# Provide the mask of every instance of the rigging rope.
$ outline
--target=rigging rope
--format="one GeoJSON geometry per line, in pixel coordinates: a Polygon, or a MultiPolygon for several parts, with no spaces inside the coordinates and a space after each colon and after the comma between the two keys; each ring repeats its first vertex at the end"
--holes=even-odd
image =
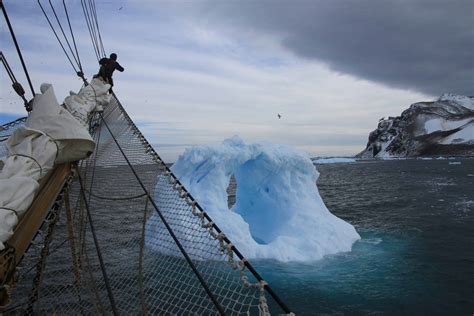
{"type": "MultiPolygon", "coordinates": [[[[235,269],[239,268],[241,278],[244,283],[244,287],[258,288],[260,292],[260,302],[259,307],[264,315],[269,311],[264,294],[265,288],[286,312],[286,308],[266,283],[211,220],[176,178],[173,174],[170,178],[176,181],[176,188],[173,184],[173,189],[179,191],[180,197],[193,202],[193,215],[198,216],[202,219],[206,218],[207,222],[202,224],[202,228],[216,230],[218,234],[215,238],[220,241],[222,254],[227,249],[229,263],[235,269]],[[259,283],[251,284],[244,272],[244,268],[248,268],[257,279],[259,283]],[[234,253],[242,260],[238,266],[234,263],[232,257],[234,253]]],[[[101,113],[99,113],[99,117],[109,132],[112,138],[144,192],[138,196],[123,198],[111,197],[105,199],[116,200],[134,199],[145,196],[146,200],[140,245],[140,272],[143,268],[144,224],[146,223],[148,202],[150,202],[176,245],[208,296],[221,315],[225,313],[223,308],[211,291],[209,286],[186,251],[160,209],[158,207],[132,165],[124,151],[101,113]]],[[[89,223],[102,274],[113,314],[117,315],[117,309],[100,248],[94,227],[90,210],[90,202],[91,196],[101,199],[102,197],[92,194],[92,185],[94,181],[95,160],[89,192],[84,188],[84,182],[79,173],[80,195],[79,199],[86,210],[85,212],[89,223]],[[86,192],[90,194],[86,199],[86,192]]],[[[89,4],[84,0],[80,0],[86,20],[96,56],[98,60],[102,53],[105,57],[105,52],[100,32],[94,0],[88,0],[89,4]]],[[[52,4],[49,0],[50,5],[75,62],[82,73],[82,68],[66,5],[64,0],[63,4],[77,57],[74,53],[52,4]]],[[[73,68],[78,73],[71,58],[66,50],[39,0],[37,0],[51,28],[73,68]]],[[[144,297],[143,279],[140,279],[140,297],[142,305],[142,312],[147,313],[144,297]]],[[[87,252],[82,249],[81,253],[85,254],[87,260],[87,252]]],[[[84,234],[81,227],[78,235],[84,234]]],[[[79,256],[77,264],[81,265],[79,256]]],[[[99,148],[96,148],[96,157],[99,148]]],[[[86,244],[81,242],[83,248],[86,244]]],[[[130,119],[126,113],[126,118],[130,119]]],[[[100,131],[98,137],[100,138],[100,131]]],[[[169,171],[167,167],[163,165],[169,171]]]]}
{"type": "Polygon", "coordinates": [[[37,314],[37,311],[35,310],[33,305],[39,300],[40,286],[42,282],[46,263],[46,259],[49,252],[49,248],[51,244],[52,237],[54,233],[54,229],[59,219],[59,214],[62,209],[64,191],[66,190],[67,184],[65,186],[58,196],[47,217],[44,221],[47,225],[46,233],[43,238],[44,238],[44,242],[40,252],[40,259],[36,265],[36,273],[33,279],[33,286],[32,290],[28,299],[28,303],[27,314],[37,314]]]}
{"type": "Polygon", "coordinates": [[[140,296],[140,300],[142,308],[142,315],[147,315],[148,314],[147,310],[147,306],[145,298],[145,294],[143,272],[144,246],[145,248],[145,234],[147,217],[148,205],[149,200],[147,196],[145,205],[144,210],[142,225],[142,229],[139,248],[139,259],[138,276],[140,296]]]}
{"type": "Polygon", "coordinates": [[[81,62],[79,53],[77,47],[74,35],[71,24],[68,12],[67,7],[65,3],[65,0],[63,0],[63,5],[68,23],[70,31],[70,32],[74,46],[76,53],[77,59],[81,73],[83,70],[81,62]]]}
{"type": "MultiPolygon", "coordinates": [[[[69,40],[54,6],[51,0],[48,0],[51,10],[60,29],[57,31],[40,0],[36,0],[53,33],[62,50],[76,74],[83,79],[84,83],[87,84],[84,77],[84,73],[74,34],[65,0],[62,1],[63,7],[69,30],[71,40],[69,40]],[[60,38],[59,31],[60,31],[63,39],[60,38]],[[68,50],[64,47],[67,46],[68,50]]],[[[94,53],[98,62],[101,57],[105,57],[105,51],[99,26],[95,1],[89,0],[81,0],[81,5],[86,22],[90,38],[92,42],[94,53]]]]}
{"type": "Polygon", "coordinates": [[[112,311],[114,315],[118,315],[118,314],[113,294],[107,274],[101,251],[99,245],[95,230],[93,223],[92,216],[90,211],[89,204],[86,198],[85,191],[81,176],[79,172],[77,173],[80,186],[80,193],[82,197],[86,211],[93,238],[94,243],[102,273],[110,302],[111,304],[112,311]]]}
{"type": "Polygon", "coordinates": [[[72,67],[77,74],[78,72],[78,71],[75,66],[61,41],[49,18],[40,1],[41,0],[37,0],[37,2],[41,9],[49,25],[55,36],[63,51],[72,67]]]}
{"type": "Polygon", "coordinates": [[[2,51],[0,51],[0,58],[6,70],[6,71],[10,78],[12,82],[13,83],[17,82],[16,77],[15,77],[13,72],[7,62],[2,51]]]}
{"type": "MultiPolygon", "coordinates": [[[[181,183],[179,180],[156,152],[155,150],[148,142],[141,133],[120,102],[113,91],[112,94],[123,114],[125,119],[130,125],[133,131],[138,134],[143,145],[146,149],[162,167],[165,175],[169,175],[172,180],[179,189],[180,193],[184,196],[188,204],[193,205],[198,210],[197,214],[201,217],[205,218],[213,229],[221,236],[222,241],[231,246],[231,249],[239,259],[243,261],[245,266],[259,282],[265,282],[264,280],[250,263],[237,248],[233,246],[231,242],[225,235],[219,227],[214,223],[210,217],[181,183]]],[[[291,315],[291,311],[288,307],[276,293],[268,284],[264,284],[264,287],[268,293],[286,313],[291,315]]],[[[114,136],[113,138],[120,150],[121,148],[114,136]]],[[[104,120],[105,126],[109,129],[102,115],[101,116],[102,120],[104,120]]],[[[122,150],[122,155],[125,155],[122,150]]],[[[129,160],[125,157],[127,161],[129,160]]]]}
{"type": "Polygon", "coordinates": [[[29,74],[18,43],[14,32],[6,11],[6,9],[3,3],[3,0],[0,0],[0,6],[2,10],[3,14],[8,26],[11,35],[13,40],[23,68],[33,96],[34,98],[35,92],[29,74]]]}
{"type": "Polygon", "coordinates": [[[73,50],[65,33],[61,23],[59,19],[55,9],[51,1],[52,0],[49,0],[49,3],[56,20],[58,24],[62,34],[71,53],[71,54],[75,61],[78,66],[80,67],[80,63],[79,63],[77,58],[75,55],[73,50]]]}
{"type": "Polygon", "coordinates": [[[103,57],[105,57],[105,51],[103,45],[99,27],[98,23],[97,14],[95,9],[95,5],[89,0],[89,4],[86,0],[81,0],[81,4],[86,22],[93,47],[97,60],[98,61],[103,57]]]}
{"type": "Polygon", "coordinates": [[[99,41],[101,50],[104,57],[106,56],[105,51],[103,44],[99,26],[97,14],[95,2],[95,0],[89,0],[90,3],[93,10],[93,14],[95,21],[99,41]]]}
{"type": "Polygon", "coordinates": [[[149,200],[160,218],[166,229],[188,264],[198,279],[201,285],[204,289],[206,293],[218,311],[221,315],[225,315],[224,309],[211,291],[208,285],[194,264],[179,240],[176,236],[173,230],[164,216],[150,195],[144,184],[136,172],[122,148],[115,137],[106,121],[103,117],[102,113],[99,113],[100,116],[104,125],[109,132],[116,145],[124,159],[140,185],[146,194],[149,200]]]}
{"type": "Polygon", "coordinates": [[[118,201],[131,200],[136,199],[141,197],[146,196],[146,193],[137,194],[132,196],[124,196],[126,197],[119,196],[121,197],[115,196],[110,197],[108,196],[102,196],[92,193],[92,191],[88,190],[85,191],[89,194],[89,199],[91,195],[93,197],[103,200],[118,201]]]}
{"type": "Polygon", "coordinates": [[[49,4],[58,25],[65,41],[69,49],[70,54],[67,52],[61,39],[59,38],[58,33],[55,29],[43,6],[39,0],[36,0],[51,29],[62,49],[72,67],[77,75],[83,80],[85,84],[87,83],[84,77],[84,73],[74,34],[71,23],[68,11],[67,6],[64,0],[63,1],[63,6],[65,14],[71,37],[72,44],[74,47],[74,51],[71,45],[56,11],[51,1],[49,0],[49,4]],[[72,54],[72,60],[70,56],[72,54]]]}
{"type": "MultiPolygon", "coordinates": [[[[71,235],[71,220],[64,219],[64,211],[60,225],[56,228],[55,239],[49,248],[49,267],[44,272],[45,276],[37,309],[38,313],[73,314],[103,313],[112,311],[99,260],[88,220],[87,207],[91,212],[98,242],[118,311],[131,314],[188,314],[215,314],[219,313],[164,224],[152,205],[154,201],[195,266],[226,313],[243,315],[258,314],[267,315],[270,308],[277,310],[278,301],[268,301],[270,288],[263,280],[255,280],[249,262],[237,254],[237,250],[222,232],[218,233],[214,223],[208,220],[206,214],[162,162],[159,157],[130,119],[114,96],[102,115],[96,113],[91,120],[106,120],[94,128],[93,139],[101,144],[94,155],[84,162],[89,165],[79,169],[83,188],[77,181],[71,187],[72,199],[79,199],[75,206],[81,210],[79,215],[72,214],[74,229],[71,235]],[[144,196],[136,199],[112,201],[102,199],[90,194],[89,187],[92,181],[95,194],[102,197],[123,197],[144,192],[144,196]],[[71,255],[71,244],[67,244],[72,234],[77,255],[76,260],[71,255]],[[132,172],[127,159],[137,173],[132,172]],[[146,186],[146,192],[140,183],[146,186]]],[[[34,251],[25,262],[20,276],[25,284],[34,277],[34,273],[28,272],[29,262],[36,262],[36,248],[32,247],[34,251]]],[[[16,287],[13,293],[19,300],[24,288],[16,287]]],[[[74,207],[68,212],[75,213],[74,207]]]]}
{"type": "Polygon", "coordinates": [[[95,40],[94,34],[91,27],[91,24],[88,11],[86,4],[83,0],[81,0],[81,4],[88,29],[89,33],[92,43],[94,51],[95,54],[98,61],[99,61],[100,57],[99,58],[100,54],[98,52],[97,43],[95,40]]]}
{"type": "Polygon", "coordinates": [[[17,80],[5,57],[3,53],[3,52],[0,51],[0,58],[9,77],[12,82],[12,87],[15,91],[21,98],[23,100],[25,107],[29,113],[32,109],[30,102],[28,102],[25,96],[25,91],[23,87],[17,80]]]}
{"type": "Polygon", "coordinates": [[[0,60],[2,60],[2,63],[5,68],[5,70],[10,78],[12,82],[12,87],[15,91],[20,97],[25,105],[26,110],[29,112],[31,111],[31,105],[28,101],[25,96],[25,90],[21,84],[17,81],[15,75],[9,65],[6,58],[2,51],[0,51],[0,60]]]}

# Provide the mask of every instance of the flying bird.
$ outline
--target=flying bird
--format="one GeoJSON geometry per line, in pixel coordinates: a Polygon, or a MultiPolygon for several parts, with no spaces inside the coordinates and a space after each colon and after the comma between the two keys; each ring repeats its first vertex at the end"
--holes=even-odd
{"type": "Polygon", "coordinates": [[[121,10],[122,10],[123,6],[122,6],[118,9],[121,10]]]}
{"type": "Polygon", "coordinates": [[[281,119],[281,115],[278,113],[277,115],[279,119],[281,119]]]}

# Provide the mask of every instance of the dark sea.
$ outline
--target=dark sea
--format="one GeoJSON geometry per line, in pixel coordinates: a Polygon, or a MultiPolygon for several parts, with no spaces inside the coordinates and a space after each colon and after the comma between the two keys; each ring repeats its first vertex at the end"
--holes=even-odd
{"type": "Polygon", "coordinates": [[[324,201],[331,212],[354,225],[363,239],[354,244],[352,252],[328,256],[319,261],[307,263],[282,263],[274,261],[252,261],[257,269],[297,315],[474,315],[474,159],[370,161],[345,164],[317,165],[320,175],[317,185],[324,201]]]}

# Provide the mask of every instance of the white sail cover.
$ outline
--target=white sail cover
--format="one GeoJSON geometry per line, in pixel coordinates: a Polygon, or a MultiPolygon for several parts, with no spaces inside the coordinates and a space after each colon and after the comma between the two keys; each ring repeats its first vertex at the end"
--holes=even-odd
{"type": "Polygon", "coordinates": [[[64,100],[64,106],[60,106],[57,100],[51,84],[41,84],[41,93],[34,96],[33,109],[24,126],[17,128],[7,141],[8,156],[1,165],[0,176],[0,250],[4,249],[4,242],[10,238],[19,219],[30,206],[39,187],[38,181],[43,177],[57,164],[83,159],[90,155],[95,148],[95,144],[88,131],[88,125],[90,113],[95,110],[101,110],[102,105],[108,104],[109,99],[108,90],[111,86],[99,79],[93,79],[89,85],[81,89],[78,94],[72,94],[64,100]]]}

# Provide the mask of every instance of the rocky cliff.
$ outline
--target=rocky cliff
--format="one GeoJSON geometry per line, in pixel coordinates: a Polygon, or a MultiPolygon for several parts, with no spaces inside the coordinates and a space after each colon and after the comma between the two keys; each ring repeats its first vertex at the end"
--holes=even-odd
{"type": "Polygon", "coordinates": [[[443,155],[474,156],[474,97],[469,97],[450,94],[444,94],[435,102],[421,102],[413,104],[399,116],[380,120],[376,129],[370,133],[366,148],[356,156],[363,158],[409,157],[443,155]]]}

